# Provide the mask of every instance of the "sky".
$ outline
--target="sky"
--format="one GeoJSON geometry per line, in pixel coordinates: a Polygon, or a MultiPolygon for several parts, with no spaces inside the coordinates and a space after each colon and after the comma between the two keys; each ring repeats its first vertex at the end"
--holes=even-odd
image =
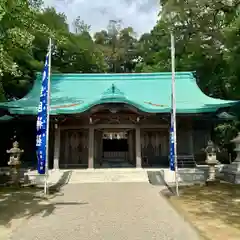
{"type": "Polygon", "coordinates": [[[81,18],[86,24],[91,25],[91,32],[93,33],[102,29],[106,29],[109,20],[122,20],[122,27],[131,26],[139,37],[143,33],[150,31],[156,23],[159,10],[159,0],[44,0],[46,6],[54,6],[58,12],[64,12],[68,18],[68,22],[71,24],[76,17],[80,16],[81,18]]]}

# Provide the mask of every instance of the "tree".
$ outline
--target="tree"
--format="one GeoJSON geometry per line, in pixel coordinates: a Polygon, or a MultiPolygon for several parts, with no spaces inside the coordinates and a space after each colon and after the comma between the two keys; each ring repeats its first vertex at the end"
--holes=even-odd
{"type": "Polygon", "coordinates": [[[133,28],[129,27],[125,28],[122,28],[122,22],[119,20],[110,20],[106,30],[103,30],[94,34],[95,43],[102,51],[109,68],[108,72],[130,72],[134,70],[135,64],[133,60],[136,56],[136,44],[137,42],[133,28]]]}
{"type": "MultiPolygon", "coordinates": [[[[145,47],[145,52],[148,52],[147,56],[142,53],[144,61],[138,65],[138,71],[145,71],[146,69],[152,71],[170,70],[170,31],[173,31],[176,39],[176,69],[179,71],[196,71],[199,85],[202,90],[208,95],[227,99],[238,97],[231,90],[234,84],[233,80],[234,76],[229,74],[229,65],[225,57],[230,48],[227,43],[225,32],[233,23],[239,11],[239,1],[236,0],[232,1],[196,0],[187,0],[183,1],[171,0],[169,1],[162,1],[162,9],[160,12],[160,19],[154,28],[151,33],[150,42],[142,44],[142,47],[145,47]]],[[[238,37],[229,45],[234,46],[240,41],[238,37]]]]}
{"type": "Polygon", "coordinates": [[[14,66],[14,68],[6,68],[2,67],[3,71],[1,81],[5,92],[4,97],[11,98],[21,98],[31,89],[36,72],[41,70],[46,53],[48,38],[51,37],[55,40],[57,39],[56,33],[54,30],[57,26],[54,27],[54,21],[48,21],[50,13],[54,12],[52,8],[45,11],[40,11],[41,1],[34,1],[34,0],[28,3],[25,1],[8,1],[5,7],[5,14],[2,20],[3,31],[5,34],[2,42],[5,50],[8,54],[8,58],[4,58],[4,62],[9,66],[14,66]]]}
{"type": "Polygon", "coordinates": [[[87,24],[82,20],[81,19],[79,15],[74,21],[73,24],[75,34],[81,34],[85,32],[89,33],[91,28],[91,26],[87,24]]]}
{"type": "Polygon", "coordinates": [[[53,66],[55,71],[67,73],[80,73],[101,72],[105,72],[106,66],[102,55],[100,51],[96,47],[91,37],[89,32],[90,26],[86,24],[79,17],[74,21],[75,33],[68,32],[69,30],[64,32],[65,41],[55,47],[55,53],[53,57],[53,66]]]}
{"type": "Polygon", "coordinates": [[[103,31],[97,32],[94,34],[95,43],[101,45],[108,45],[109,43],[109,39],[108,32],[105,30],[101,30],[103,31]]]}
{"type": "Polygon", "coordinates": [[[54,8],[49,8],[43,9],[39,1],[32,0],[31,3],[24,5],[27,9],[23,9],[14,2],[15,5],[6,5],[6,18],[2,20],[4,29],[6,33],[3,39],[4,53],[9,59],[3,58],[1,64],[5,64],[5,68],[1,67],[2,71],[1,84],[2,82],[2,100],[5,98],[22,98],[32,87],[36,72],[42,71],[44,60],[47,52],[49,36],[53,39],[52,58],[52,72],[69,72],[73,73],[82,72],[103,72],[107,69],[101,52],[97,49],[88,31],[87,25],[77,17],[76,23],[78,27],[78,33],[70,33],[69,26],[65,15],[61,13],[57,13],[54,8]],[[7,36],[9,29],[13,31],[19,25],[18,32],[19,36],[14,33],[13,37],[7,36]],[[18,24],[17,20],[28,11],[26,21],[21,24],[22,19],[18,24]],[[10,7],[13,7],[16,11],[11,12],[10,7]],[[16,68],[10,68],[11,64],[16,68]]]}
{"type": "Polygon", "coordinates": [[[55,67],[55,71],[67,73],[82,73],[101,72],[105,72],[106,67],[101,54],[95,47],[93,42],[88,40],[82,35],[76,35],[71,33],[67,33],[67,41],[57,46],[56,51],[53,57],[53,66],[55,67]]]}
{"type": "Polygon", "coordinates": [[[225,51],[223,56],[225,61],[228,68],[226,68],[227,73],[226,77],[229,83],[228,87],[231,92],[235,98],[239,99],[240,97],[240,81],[239,83],[240,75],[240,71],[239,64],[238,64],[240,60],[240,13],[240,3],[238,10],[236,7],[236,16],[224,30],[224,36],[226,51],[225,51]]]}
{"type": "Polygon", "coordinates": [[[17,79],[16,83],[21,87],[26,84],[24,81],[20,81],[19,77],[23,76],[23,68],[19,65],[21,65],[20,61],[24,61],[23,57],[30,58],[31,54],[32,45],[34,37],[33,35],[33,31],[41,31],[43,30],[41,25],[37,23],[36,18],[36,12],[39,10],[35,7],[39,7],[40,1],[27,1],[21,0],[17,1],[11,0],[2,0],[0,3],[0,29],[1,33],[0,42],[0,100],[5,100],[5,94],[3,88],[5,84],[9,81],[11,82],[14,78],[17,79]],[[20,59],[20,55],[22,56],[21,60],[20,59]]]}

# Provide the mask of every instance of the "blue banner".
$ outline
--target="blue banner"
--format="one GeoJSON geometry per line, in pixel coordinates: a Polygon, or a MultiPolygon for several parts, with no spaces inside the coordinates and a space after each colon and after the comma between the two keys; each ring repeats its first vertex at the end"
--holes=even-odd
{"type": "Polygon", "coordinates": [[[174,134],[174,120],[172,114],[171,116],[171,120],[170,135],[170,153],[169,151],[170,169],[171,171],[175,171],[175,149],[174,134]]]}
{"type": "Polygon", "coordinates": [[[48,107],[48,92],[49,64],[49,57],[47,54],[42,77],[42,83],[41,88],[40,101],[38,109],[37,122],[36,142],[37,154],[37,161],[38,161],[37,165],[38,173],[41,174],[45,174],[46,170],[46,161],[47,153],[46,155],[47,147],[47,131],[48,107]]]}

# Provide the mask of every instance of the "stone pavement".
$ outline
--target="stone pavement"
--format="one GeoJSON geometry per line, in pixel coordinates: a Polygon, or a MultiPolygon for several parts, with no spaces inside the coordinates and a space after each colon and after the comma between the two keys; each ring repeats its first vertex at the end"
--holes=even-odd
{"type": "Polygon", "coordinates": [[[40,214],[34,216],[28,220],[12,234],[12,240],[110,240],[150,240],[154,239],[161,240],[195,240],[199,239],[196,233],[173,209],[168,203],[158,192],[164,187],[151,185],[148,183],[101,183],[95,184],[68,184],[62,190],[62,194],[52,199],[50,204],[46,206],[46,210],[40,214]]]}

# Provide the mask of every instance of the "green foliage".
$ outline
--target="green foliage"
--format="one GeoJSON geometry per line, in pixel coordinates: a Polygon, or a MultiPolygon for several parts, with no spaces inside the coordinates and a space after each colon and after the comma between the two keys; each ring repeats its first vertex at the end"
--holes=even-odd
{"type": "Polygon", "coordinates": [[[227,99],[239,99],[240,95],[239,72],[238,62],[240,50],[240,43],[239,6],[240,4],[238,0],[229,1],[221,0],[217,1],[213,0],[183,0],[181,1],[173,0],[161,1],[162,5],[162,9],[160,12],[160,19],[152,31],[150,35],[142,36],[139,42],[139,52],[143,58],[143,62],[137,66],[137,70],[144,71],[170,71],[171,67],[170,56],[170,30],[175,34],[176,60],[176,71],[196,71],[199,81],[200,88],[207,94],[211,96],[227,99]]]}
{"type": "Polygon", "coordinates": [[[104,57],[106,63],[108,67],[108,72],[131,72],[134,70],[135,66],[134,60],[137,56],[136,46],[137,42],[133,28],[129,27],[123,29],[121,21],[114,20],[110,20],[106,30],[104,30],[95,33],[94,37],[95,43],[102,53],[104,57]]]}
{"type": "Polygon", "coordinates": [[[89,33],[91,28],[91,26],[87,24],[82,20],[81,19],[79,15],[74,21],[73,24],[74,29],[76,34],[89,33]]]}
{"type": "Polygon", "coordinates": [[[17,0],[0,1],[1,16],[0,19],[0,29],[1,33],[0,42],[0,75],[1,73],[0,82],[0,100],[11,97],[20,97],[26,94],[29,89],[30,89],[32,81],[37,64],[33,54],[34,42],[35,36],[45,34],[54,37],[54,33],[45,25],[38,21],[38,15],[40,12],[41,1],[31,0],[33,1],[17,0]]]}
{"type": "Polygon", "coordinates": [[[22,48],[26,50],[30,48],[34,37],[31,32],[31,29],[36,26],[38,28],[36,25],[36,23],[32,17],[34,9],[29,8],[27,1],[2,0],[0,3],[1,14],[0,15],[0,29],[1,33],[0,42],[0,73],[2,77],[5,72],[12,74],[10,75],[19,76],[21,73],[19,67],[15,59],[15,52],[18,48],[22,48]]]}
{"type": "Polygon", "coordinates": [[[238,121],[232,121],[228,122],[222,123],[216,126],[215,130],[216,136],[216,140],[217,138],[219,142],[217,143],[221,146],[223,146],[229,144],[232,139],[236,136],[240,129],[240,122],[238,121]]]}
{"type": "Polygon", "coordinates": [[[0,18],[2,35],[0,46],[0,70],[1,74],[0,83],[0,101],[11,98],[21,98],[31,89],[35,76],[36,72],[42,71],[43,65],[47,50],[49,37],[53,39],[52,60],[52,71],[55,72],[75,73],[80,72],[105,72],[107,67],[101,51],[95,45],[89,33],[89,27],[78,17],[74,22],[76,29],[76,33],[71,33],[65,15],[61,13],[57,13],[54,8],[50,8],[42,9],[42,1],[36,0],[32,0],[28,3],[25,1],[2,1],[0,6],[5,12],[2,13],[0,18]]]}

